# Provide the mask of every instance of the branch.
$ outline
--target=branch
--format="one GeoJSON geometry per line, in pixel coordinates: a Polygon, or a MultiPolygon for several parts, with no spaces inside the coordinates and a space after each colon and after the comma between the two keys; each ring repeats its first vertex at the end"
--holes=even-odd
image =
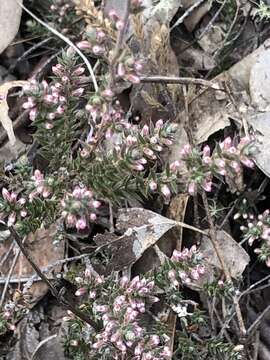
{"type": "Polygon", "coordinates": [[[66,299],[59,295],[58,291],[52,283],[40,269],[36,263],[35,262],[32,256],[25,246],[24,245],[22,240],[13,226],[12,225],[9,229],[21,251],[27,260],[38,275],[47,285],[51,291],[53,295],[61,305],[63,305],[66,309],[71,311],[71,312],[82,320],[89,324],[91,326],[98,332],[99,328],[98,324],[83,313],[79,310],[77,310],[74,306],[67,302],[66,303],[66,299]]]}
{"type": "MultiPolygon", "coordinates": [[[[219,260],[225,276],[226,280],[232,284],[233,284],[232,278],[229,270],[225,261],[221,250],[219,244],[216,239],[216,232],[213,220],[210,213],[209,206],[207,198],[205,191],[203,191],[202,194],[202,198],[207,218],[210,228],[209,233],[209,237],[212,244],[219,260]]],[[[238,298],[234,293],[233,296],[233,301],[239,326],[240,331],[242,336],[246,336],[246,331],[244,322],[239,304],[238,298]]]]}
{"type": "Polygon", "coordinates": [[[72,41],[62,34],[56,30],[40,19],[22,4],[17,0],[17,2],[27,13],[48,30],[58,37],[66,43],[72,48],[73,48],[76,53],[80,56],[86,65],[90,74],[95,90],[97,93],[99,89],[92,66],[89,61],[83,53],[76,46],[72,41]]]}
{"type": "Polygon", "coordinates": [[[109,65],[110,67],[110,88],[113,88],[115,84],[115,78],[116,68],[115,70],[117,60],[121,54],[122,46],[123,46],[124,36],[127,30],[128,26],[129,17],[131,0],[125,0],[125,9],[123,21],[123,26],[121,30],[119,31],[116,43],[116,46],[111,60],[109,65]]]}

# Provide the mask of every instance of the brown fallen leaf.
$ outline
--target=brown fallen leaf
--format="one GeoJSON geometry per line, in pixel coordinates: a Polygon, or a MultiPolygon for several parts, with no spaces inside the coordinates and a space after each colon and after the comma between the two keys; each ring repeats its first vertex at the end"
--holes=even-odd
{"type": "Polygon", "coordinates": [[[114,234],[108,233],[96,235],[94,239],[98,246],[106,247],[106,249],[109,253],[110,259],[106,267],[106,272],[117,271],[122,270],[138,261],[146,251],[154,245],[171,229],[177,226],[180,226],[199,231],[195,228],[186,224],[172,220],[151,211],[140,208],[133,208],[125,210],[120,210],[117,225],[118,230],[125,233],[120,237],[114,234]]]}
{"type": "MultiPolygon", "coordinates": [[[[236,279],[240,277],[250,260],[249,256],[242,246],[235,241],[228,233],[223,230],[217,232],[216,240],[219,244],[220,249],[223,255],[224,260],[230,273],[232,278],[236,279]]],[[[200,250],[203,256],[204,260],[206,264],[205,268],[207,269],[206,273],[201,279],[201,283],[209,282],[213,280],[214,273],[222,271],[220,262],[211,242],[209,237],[203,236],[201,243],[200,250]]]]}
{"type": "MultiPolygon", "coordinates": [[[[57,231],[57,226],[54,224],[47,229],[39,229],[34,233],[30,233],[25,240],[25,245],[33,257],[34,260],[41,270],[46,268],[51,264],[56,262],[64,258],[64,242],[60,242],[56,246],[53,242],[57,231]]],[[[12,275],[11,280],[22,278],[31,278],[35,273],[28,261],[22,254],[20,254],[12,275]]],[[[38,281],[33,283],[29,291],[32,297],[31,304],[33,305],[45,295],[48,290],[47,285],[40,281],[38,281]]],[[[10,238],[0,243],[0,257],[7,252],[13,240],[10,238]]],[[[13,260],[13,253],[12,251],[8,258],[5,262],[1,270],[4,276],[8,273],[13,260]]],[[[60,271],[61,265],[54,267],[54,271],[60,271]]],[[[50,271],[45,274],[50,278],[50,271]]]]}
{"type": "Polygon", "coordinates": [[[27,81],[12,81],[10,82],[4,83],[4,84],[0,86],[0,121],[3,127],[7,133],[10,143],[12,146],[15,144],[16,140],[13,128],[12,120],[9,118],[8,114],[9,108],[7,102],[8,91],[12,88],[17,87],[21,87],[28,83],[27,81]]]}

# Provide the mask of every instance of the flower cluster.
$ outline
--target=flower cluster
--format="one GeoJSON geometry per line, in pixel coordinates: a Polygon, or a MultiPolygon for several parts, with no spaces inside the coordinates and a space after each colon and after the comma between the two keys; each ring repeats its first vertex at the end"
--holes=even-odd
{"type": "Polygon", "coordinates": [[[29,115],[30,120],[33,121],[40,119],[47,119],[44,123],[45,128],[48,130],[52,129],[59,118],[64,114],[67,109],[67,103],[69,98],[78,98],[84,93],[84,89],[78,86],[80,82],[80,77],[84,72],[85,68],[81,67],[71,69],[59,63],[52,67],[52,71],[56,77],[54,82],[48,84],[44,79],[41,84],[32,79],[28,84],[24,86],[24,93],[28,96],[27,101],[22,105],[24,109],[30,110],[29,115]]]}
{"type": "Polygon", "coordinates": [[[255,150],[252,139],[246,137],[241,139],[237,145],[232,138],[228,137],[218,145],[211,155],[211,151],[209,145],[205,145],[201,153],[195,149],[192,149],[190,145],[185,145],[181,152],[181,161],[185,162],[188,172],[185,176],[186,180],[188,192],[193,196],[200,188],[208,192],[211,192],[213,183],[213,176],[217,177],[224,176],[227,183],[230,184],[234,182],[235,186],[239,185],[236,181],[242,173],[242,165],[251,168],[255,165],[251,159],[251,158],[255,150]]]}
{"type": "MultiPolygon", "coordinates": [[[[17,322],[20,317],[28,312],[28,308],[24,304],[19,301],[15,300],[16,301],[7,301],[3,306],[3,307],[0,312],[0,335],[4,334],[8,331],[15,331],[16,327],[15,323],[17,322]]],[[[21,296],[20,294],[19,297],[21,296]]]]}
{"type": "Polygon", "coordinates": [[[50,7],[50,9],[53,14],[57,14],[57,19],[56,21],[60,24],[65,23],[65,18],[68,13],[74,6],[71,1],[67,0],[55,0],[57,1],[53,1],[53,3],[50,7]]]}
{"type": "Polygon", "coordinates": [[[240,228],[244,235],[244,239],[248,241],[249,245],[251,246],[255,240],[260,240],[261,244],[260,248],[255,248],[254,252],[259,254],[259,258],[263,261],[265,261],[267,266],[270,267],[270,210],[266,210],[255,218],[253,214],[248,215],[248,222],[247,226],[241,226],[240,228]]]}
{"type": "MultiPolygon", "coordinates": [[[[114,51],[112,46],[116,43],[113,35],[124,28],[124,22],[118,15],[115,10],[111,10],[104,22],[103,28],[100,23],[96,26],[88,26],[84,35],[84,40],[77,43],[78,48],[90,52],[96,56],[105,58],[104,60],[116,67],[116,80],[120,81],[121,80],[135,84],[140,83],[140,76],[143,66],[142,61],[134,58],[134,56],[128,47],[126,45],[125,53],[121,54],[115,61],[114,56],[114,51]],[[111,29],[107,29],[109,25],[111,29]]],[[[131,5],[131,9],[137,10],[141,8],[141,2],[134,0],[131,5]]]]}
{"type": "Polygon", "coordinates": [[[95,200],[91,191],[84,187],[76,186],[72,193],[67,193],[64,198],[61,202],[62,210],[62,216],[65,220],[67,227],[76,227],[77,230],[83,230],[89,227],[89,223],[95,221],[97,216],[96,213],[101,204],[99,201],[95,200]]]}
{"type": "Polygon", "coordinates": [[[33,176],[31,178],[32,182],[29,183],[29,187],[31,188],[31,191],[29,195],[29,201],[31,202],[35,197],[40,196],[45,199],[52,195],[52,188],[54,184],[54,180],[52,177],[46,178],[45,179],[44,174],[42,174],[40,170],[36,169],[34,172],[33,176]]]}
{"type": "MultiPolygon", "coordinates": [[[[109,354],[110,358],[121,359],[126,354],[134,359],[151,359],[162,360],[170,358],[171,354],[169,348],[166,344],[169,339],[165,333],[155,333],[154,328],[148,330],[142,322],[145,312],[151,305],[160,300],[156,295],[155,283],[150,279],[137,276],[130,281],[126,276],[118,280],[110,278],[106,279],[93,272],[92,270],[86,269],[84,277],[75,278],[75,280],[81,287],[76,291],[76,295],[82,298],[83,304],[80,309],[88,309],[92,312],[92,316],[101,324],[101,331],[94,333],[92,328],[91,339],[91,344],[88,336],[88,356],[101,356],[101,354],[109,354]]],[[[71,346],[80,346],[79,339],[76,342],[72,341],[71,346]]],[[[64,319],[70,321],[76,321],[70,316],[64,319]]]]}
{"type": "Polygon", "coordinates": [[[189,284],[193,281],[199,280],[200,276],[204,274],[205,270],[204,266],[201,263],[202,257],[195,244],[189,249],[186,248],[182,251],[174,250],[172,255],[170,259],[170,265],[171,269],[167,273],[167,277],[173,287],[177,287],[180,285],[189,284]]]}
{"type": "Polygon", "coordinates": [[[2,199],[0,199],[0,216],[1,220],[5,221],[7,217],[7,225],[9,226],[13,226],[18,218],[25,218],[27,215],[27,211],[25,208],[26,200],[23,196],[18,199],[18,194],[14,192],[9,192],[6,188],[2,188],[2,199]]]}

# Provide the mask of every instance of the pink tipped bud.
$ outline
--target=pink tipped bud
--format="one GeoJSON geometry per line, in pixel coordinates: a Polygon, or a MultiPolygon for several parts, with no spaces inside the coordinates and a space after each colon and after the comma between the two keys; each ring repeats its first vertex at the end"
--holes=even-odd
{"type": "Polygon", "coordinates": [[[90,216],[89,215],[91,221],[96,221],[97,219],[97,215],[93,213],[91,213],[90,216]]]}
{"type": "Polygon", "coordinates": [[[85,288],[80,288],[75,292],[75,296],[80,296],[84,295],[87,291],[87,289],[85,288]]]}
{"type": "Polygon", "coordinates": [[[13,212],[9,215],[7,225],[9,227],[14,225],[16,220],[16,214],[17,213],[13,212]]]}
{"type": "Polygon", "coordinates": [[[85,72],[85,68],[83,67],[79,67],[75,70],[74,70],[72,75],[76,76],[80,76],[81,75],[85,72]]]}
{"type": "Polygon", "coordinates": [[[98,45],[94,45],[96,46],[93,46],[92,50],[95,55],[102,55],[100,54],[104,53],[104,48],[98,45]]]}
{"type": "Polygon", "coordinates": [[[125,74],[126,73],[125,68],[123,63],[119,63],[118,66],[117,70],[117,74],[119,77],[123,77],[125,74]]]}
{"type": "Polygon", "coordinates": [[[48,130],[50,130],[55,126],[51,123],[46,122],[45,124],[45,128],[48,130]]]}
{"type": "Polygon", "coordinates": [[[210,148],[207,144],[205,147],[204,145],[203,152],[203,157],[209,157],[210,155],[210,148]]]}
{"type": "Polygon", "coordinates": [[[157,188],[157,183],[155,181],[151,180],[149,184],[149,187],[151,191],[155,191],[157,188]]]}
{"type": "Polygon", "coordinates": [[[79,88],[75,90],[70,94],[73,96],[78,97],[76,96],[81,96],[84,92],[84,88],[79,88]]]}
{"type": "Polygon", "coordinates": [[[88,50],[92,48],[92,45],[87,41],[82,41],[78,43],[77,42],[77,47],[82,50],[88,50]]]}
{"type": "Polygon", "coordinates": [[[171,192],[169,188],[165,183],[163,186],[162,184],[161,191],[161,192],[166,199],[169,199],[171,195],[171,192]]]}
{"type": "Polygon", "coordinates": [[[160,130],[163,126],[164,124],[163,120],[161,119],[157,121],[155,125],[156,129],[160,130]]]}
{"type": "Polygon", "coordinates": [[[113,91],[112,90],[108,88],[109,89],[106,89],[100,94],[104,97],[109,98],[111,99],[114,95],[113,91]]]}
{"type": "Polygon", "coordinates": [[[138,76],[131,74],[130,74],[126,76],[126,79],[130,82],[134,84],[139,84],[140,82],[140,78],[138,76]]]}
{"type": "Polygon", "coordinates": [[[196,191],[196,186],[194,182],[191,182],[188,186],[188,193],[191,195],[195,195],[196,191]]]}
{"type": "Polygon", "coordinates": [[[141,131],[142,136],[148,136],[149,134],[149,127],[146,125],[144,125],[141,131]]]}
{"type": "Polygon", "coordinates": [[[29,114],[29,118],[31,121],[35,121],[36,118],[38,113],[37,108],[33,108],[30,112],[29,114]]]}
{"type": "Polygon", "coordinates": [[[11,201],[11,196],[9,192],[6,188],[2,188],[2,195],[5,200],[9,202],[11,201]]]}
{"type": "Polygon", "coordinates": [[[83,230],[87,227],[86,220],[83,218],[79,219],[76,223],[76,226],[77,230],[83,230]]]}
{"type": "Polygon", "coordinates": [[[21,210],[20,213],[21,217],[23,217],[23,218],[27,216],[27,211],[25,210],[21,210]]]}
{"type": "Polygon", "coordinates": [[[60,64],[58,64],[52,67],[52,71],[55,75],[60,76],[62,75],[63,71],[63,66],[60,64]]]}

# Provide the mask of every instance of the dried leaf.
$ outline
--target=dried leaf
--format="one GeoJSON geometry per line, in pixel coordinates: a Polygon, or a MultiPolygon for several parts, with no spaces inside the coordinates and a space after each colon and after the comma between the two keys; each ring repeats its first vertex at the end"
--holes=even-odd
{"type": "Polygon", "coordinates": [[[18,31],[20,23],[21,17],[22,9],[19,3],[22,3],[22,0],[1,0],[0,3],[0,55],[14,38],[18,31]]]}
{"type": "Polygon", "coordinates": [[[270,112],[266,112],[264,113],[259,113],[252,116],[248,117],[248,122],[253,128],[257,134],[256,138],[257,138],[256,146],[258,150],[258,153],[254,155],[254,158],[257,166],[270,178],[270,112]]]}
{"type": "MultiPolygon", "coordinates": [[[[64,257],[64,242],[60,242],[56,246],[53,242],[58,228],[53,224],[47,229],[38,229],[35,233],[31,233],[26,237],[25,245],[28,249],[37,265],[38,265],[40,269],[45,269],[51,264],[56,262],[64,257]]],[[[11,279],[27,278],[31,278],[35,273],[28,261],[21,253],[13,272],[11,279]]],[[[33,284],[30,290],[33,299],[32,302],[34,304],[45,295],[48,289],[46,284],[40,281],[33,284]]],[[[14,257],[12,251],[1,271],[5,276],[8,273],[14,257]]],[[[12,239],[9,239],[0,244],[0,257],[7,252],[11,244],[12,239]]],[[[54,271],[60,271],[61,266],[54,267],[54,271]]],[[[45,274],[50,277],[50,271],[45,274]]]]}
{"type": "Polygon", "coordinates": [[[113,270],[120,270],[135,263],[147,250],[158,242],[168,231],[176,226],[181,226],[191,228],[189,225],[174,221],[160,215],[151,211],[140,208],[133,208],[125,210],[120,210],[117,225],[118,230],[125,233],[119,237],[117,235],[109,233],[99,234],[94,239],[98,246],[107,246],[107,249],[111,257],[106,269],[107,273],[113,270]]]}
{"type": "Polygon", "coordinates": [[[257,59],[251,70],[250,78],[249,83],[250,92],[252,103],[258,111],[270,111],[270,81],[269,83],[270,75],[270,49],[266,49],[268,50],[263,51],[257,59]]]}
{"type": "Polygon", "coordinates": [[[4,84],[0,86],[0,121],[3,127],[7,133],[11,146],[15,145],[16,140],[13,128],[12,121],[9,117],[8,114],[9,108],[7,102],[8,91],[12,88],[17,87],[21,87],[28,83],[26,82],[28,81],[13,81],[5,83],[4,84]]]}
{"type": "MultiPolygon", "coordinates": [[[[228,233],[222,230],[223,231],[217,231],[216,239],[218,243],[224,258],[224,260],[229,270],[232,277],[236,279],[240,277],[250,260],[249,256],[242,246],[237,243],[228,233]]],[[[221,265],[211,242],[209,238],[204,235],[201,243],[200,250],[203,255],[205,263],[206,261],[207,276],[203,276],[203,281],[210,281],[213,275],[213,271],[211,271],[211,267],[215,272],[217,269],[222,270],[221,265]]]]}

